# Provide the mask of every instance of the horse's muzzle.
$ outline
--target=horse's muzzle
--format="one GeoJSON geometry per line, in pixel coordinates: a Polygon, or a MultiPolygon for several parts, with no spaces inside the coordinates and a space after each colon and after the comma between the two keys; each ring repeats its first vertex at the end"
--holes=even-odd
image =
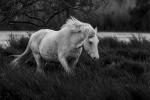
{"type": "Polygon", "coordinates": [[[99,56],[95,56],[94,58],[93,56],[93,60],[95,60],[95,61],[99,59],[99,56]]]}

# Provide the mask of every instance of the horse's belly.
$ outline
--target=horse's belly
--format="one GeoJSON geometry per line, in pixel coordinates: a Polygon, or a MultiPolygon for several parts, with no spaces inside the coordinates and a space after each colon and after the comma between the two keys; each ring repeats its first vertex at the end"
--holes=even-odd
{"type": "Polygon", "coordinates": [[[41,45],[40,49],[40,53],[43,59],[45,59],[47,61],[57,61],[58,60],[58,56],[56,44],[54,43],[55,44],[49,43],[47,44],[49,45],[41,45]]]}
{"type": "Polygon", "coordinates": [[[47,61],[57,61],[58,59],[58,55],[56,50],[51,50],[53,49],[49,50],[44,50],[44,52],[41,52],[41,54],[42,58],[46,60],[47,61]]]}

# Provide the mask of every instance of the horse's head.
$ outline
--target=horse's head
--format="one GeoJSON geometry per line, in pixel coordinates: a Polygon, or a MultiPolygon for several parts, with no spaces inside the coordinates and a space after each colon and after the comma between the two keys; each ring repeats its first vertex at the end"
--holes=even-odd
{"type": "Polygon", "coordinates": [[[95,59],[99,59],[98,46],[99,41],[97,37],[97,27],[95,30],[90,24],[82,22],[73,17],[71,17],[71,18],[67,20],[66,24],[64,24],[61,28],[67,27],[68,28],[71,30],[71,34],[78,37],[79,38],[72,38],[72,40],[76,40],[77,42],[81,42],[76,44],[78,44],[77,47],[79,47],[83,46],[86,52],[90,55],[92,59],[97,60],[95,59]]]}
{"type": "Polygon", "coordinates": [[[86,39],[83,45],[85,51],[89,54],[91,58],[95,60],[99,59],[98,46],[99,40],[97,36],[97,27],[94,31],[90,31],[94,33],[89,34],[89,35],[87,39],[86,39]]]}

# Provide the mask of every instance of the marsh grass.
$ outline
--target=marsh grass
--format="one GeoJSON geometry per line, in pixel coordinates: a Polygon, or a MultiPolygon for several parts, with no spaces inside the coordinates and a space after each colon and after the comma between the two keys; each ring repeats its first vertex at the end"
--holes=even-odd
{"type": "MultiPolygon", "coordinates": [[[[93,62],[85,52],[83,52],[80,58],[73,75],[69,75],[64,72],[63,68],[60,68],[58,65],[52,64],[47,65],[45,69],[46,74],[43,76],[35,73],[35,65],[34,61],[29,61],[31,62],[23,65],[20,65],[20,69],[11,70],[11,67],[14,67],[8,64],[14,59],[8,56],[12,54],[1,48],[0,51],[0,65],[1,63],[0,70],[0,100],[150,100],[150,67],[149,69],[150,63],[150,42],[144,39],[139,41],[137,38],[133,37],[130,43],[120,42],[115,38],[104,38],[100,39],[99,48],[98,46],[100,57],[99,61],[93,62]]],[[[12,37],[11,43],[12,47],[16,49],[20,54],[25,48],[27,43],[22,39],[21,45],[17,44],[12,37]]]]}

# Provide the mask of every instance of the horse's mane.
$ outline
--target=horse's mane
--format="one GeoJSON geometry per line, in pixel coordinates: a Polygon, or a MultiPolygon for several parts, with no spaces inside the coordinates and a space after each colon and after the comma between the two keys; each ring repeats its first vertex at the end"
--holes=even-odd
{"type": "Polygon", "coordinates": [[[79,26],[86,24],[78,20],[74,17],[71,16],[61,28],[61,29],[65,27],[78,26],[79,26]]]}
{"type": "Polygon", "coordinates": [[[85,33],[90,33],[91,36],[94,36],[96,34],[94,32],[90,32],[94,30],[93,29],[91,25],[87,23],[82,22],[78,20],[74,17],[71,16],[61,28],[62,29],[66,27],[68,27],[73,31],[80,31],[78,30],[82,31],[80,30],[84,31],[88,31],[85,33]]]}

